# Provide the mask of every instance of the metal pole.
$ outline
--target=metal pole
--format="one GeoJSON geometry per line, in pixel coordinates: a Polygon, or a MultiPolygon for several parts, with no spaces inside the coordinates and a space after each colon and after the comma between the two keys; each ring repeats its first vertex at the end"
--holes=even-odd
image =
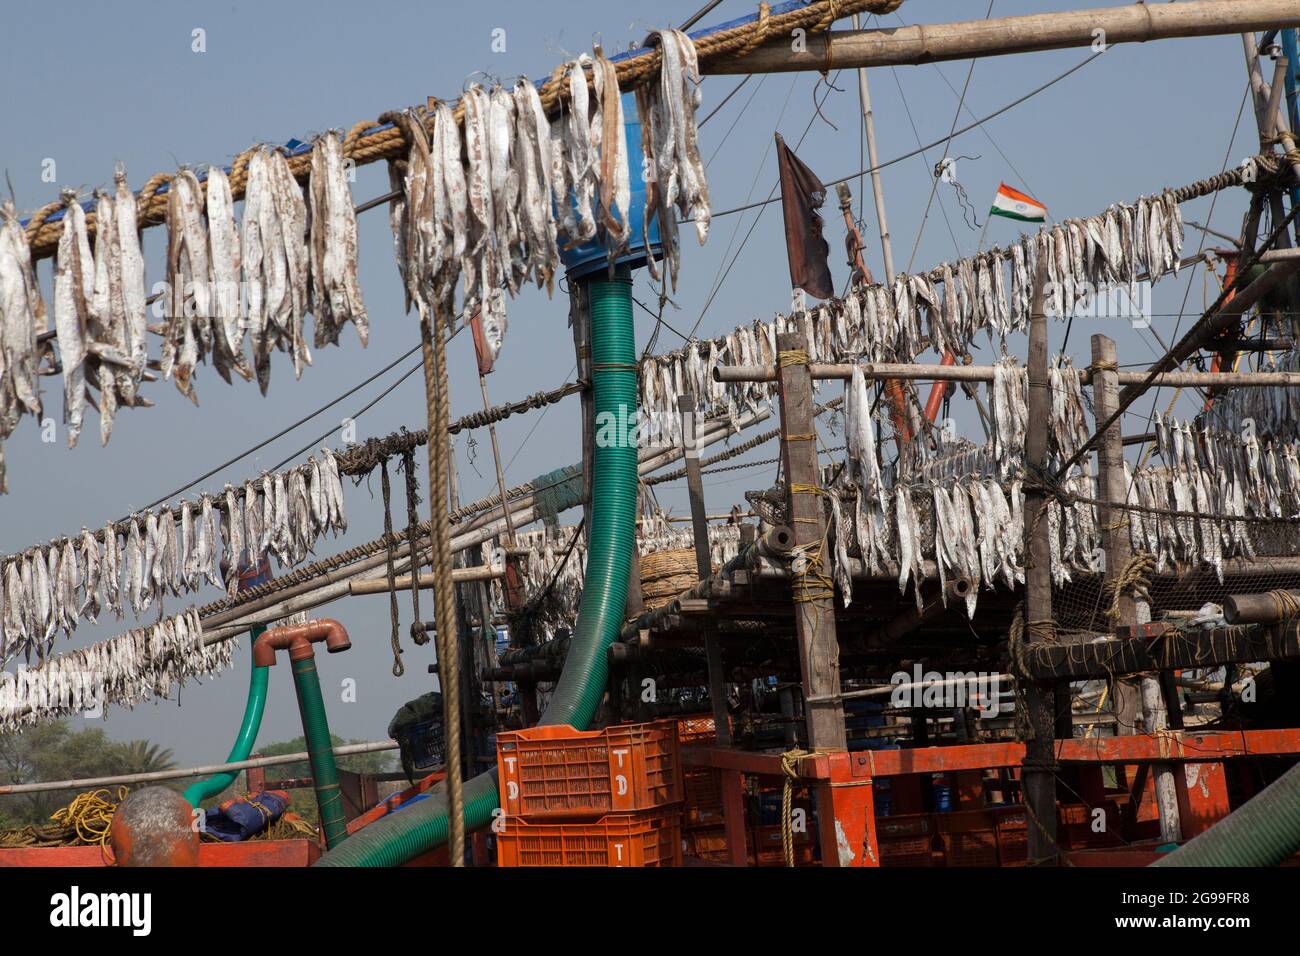
{"type": "MultiPolygon", "coordinates": [[[[507,491],[495,427],[495,423],[489,422],[488,427],[499,492],[504,502],[507,491]]],[[[515,547],[515,531],[510,513],[507,508],[504,513],[506,524],[506,543],[508,547],[515,547]]],[[[485,413],[491,409],[485,374],[480,374],[479,379],[485,413]]]]}
{"type": "MultiPolygon", "coordinates": [[[[693,395],[678,396],[678,409],[681,415],[681,423],[689,499],[691,509],[698,580],[705,581],[712,575],[711,557],[706,513],[699,457],[699,448],[695,434],[695,399],[693,395]]],[[[726,673],[724,669],[720,643],[710,623],[706,621],[700,625],[703,632],[710,696],[715,723],[716,742],[720,746],[729,746],[731,742],[726,695],[726,673]]]]}
{"type": "MultiPolygon", "coordinates": [[[[1028,728],[1022,772],[1022,792],[1029,822],[1027,830],[1029,862],[1051,863],[1058,855],[1054,742],[1055,694],[1049,683],[1025,682],[1024,699],[1028,728]]],[[[1024,501],[1026,576],[1022,639],[1029,645],[1039,642],[1042,631],[1053,626],[1048,508],[1049,500],[1042,482],[1025,482],[1024,501]]],[[[1029,333],[1029,350],[1027,366],[1029,422],[1046,422],[1050,416],[1051,397],[1048,370],[1048,332],[1044,292],[1047,279],[1045,263],[1040,261],[1036,276],[1029,333]]],[[[1044,471],[1048,468],[1047,428],[1028,428],[1025,441],[1025,463],[1044,471]]]]}
{"type": "MultiPolygon", "coordinates": [[[[308,761],[309,753],[305,751],[210,765],[140,773],[22,784],[0,785],[0,796],[6,796],[29,793],[162,781],[209,775],[229,771],[238,771],[308,761]]],[[[342,745],[332,749],[335,757],[396,750],[399,746],[396,742],[389,740],[356,744],[342,745]]]]}
{"type": "MultiPolygon", "coordinates": [[[[884,268],[887,282],[891,287],[895,276],[890,236],[887,220],[882,182],[878,159],[873,113],[866,69],[861,66],[857,69],[858,84],[862,114],[864,119],[874,203],[878,222],[884,268]]],[[[859,15],[855,13],[852,18],[854,31],[860,28],[859,15]]]]}

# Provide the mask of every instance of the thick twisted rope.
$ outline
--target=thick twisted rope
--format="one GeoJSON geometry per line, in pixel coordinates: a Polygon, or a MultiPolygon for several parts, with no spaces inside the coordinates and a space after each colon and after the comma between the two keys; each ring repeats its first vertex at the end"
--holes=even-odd
{"type": "Polygon", "coordinates": [[[795,748],[781,754],[781,767],[783,774],[782,813],[782,842],[785,867],[795,867],[792,825],[792,800],[794,787],[800,779],[799,765],[801,758],[807,755],[807,751],[795,748]]]}
{"type": "MultiPolygon", "coordinates": [[[[437,659],[445,731],[445,762],[449,799],[449,849],[452,867],[464,866],[463,780],[461,766],[461,735],[458,644],[456,630],[454,586],[451,579],[452,564],[450,523],[447,506],[450,472],[450,441],[446,438],[427,442],[432,542],[431,562],[434,578],[437,659]]],[[[449,418],[449,383],[444,335],[445,315],[451,311],[451,302],[436,302],[431,315],[422,316],[422,342],[428,420],[430,433],[445,437],[449,418]]]]}

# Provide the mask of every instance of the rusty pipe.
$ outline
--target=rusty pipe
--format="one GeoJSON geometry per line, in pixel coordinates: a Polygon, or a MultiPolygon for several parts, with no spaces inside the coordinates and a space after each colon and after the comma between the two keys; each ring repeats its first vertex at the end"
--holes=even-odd
{"type": "Polygon", "coordinates": [[[291,661],[305,660],[314,656],[313,643],[324,641],[328,653],[337,653],[350,649],[351,643],[347,631],[341,623],[332,619],[318,619],[299,625],[273,628],[266,631],[255,642],[253,650],[254,666],[273,666],[276,661],[275,651],[288,649],[291,661]]]}

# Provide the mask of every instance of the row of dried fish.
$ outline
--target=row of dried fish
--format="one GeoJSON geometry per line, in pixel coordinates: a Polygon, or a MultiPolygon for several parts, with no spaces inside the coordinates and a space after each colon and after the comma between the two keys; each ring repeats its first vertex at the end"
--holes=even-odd
{"type": "Polygon", "coordinates": [[[221,167],[209,167],[203,184],[191,170],[180,171],[169,185],[167,279],[170,290],[161,365],[164,377],[173,378],[179,390],[197,403],[192,379],[197,363],[209,360],[228,384],[233,373],[248,381],[255,375],[264,394],[269,384],[271,351],[289,352],[297,377],[312,361],[303,326],[308,311],[315,319],[314,346],[337,344],[344,324],[352,322],[364,347],[368,339],[368,320],[357,277],[357,226],[339,132],[331,130],[314,139],[306,195],[291,173],[283,151],[260,146],[249,155],[242,230],[237,228],[229,179],[221,167]],[[252,368],[245,350],[245,339],[251,340],[252,368]]]}
{"type": "Polygon", "coordinates": [[[931,345],[940,354],[965,355],[976,332],[985,329],[991,341],[1027,328],[1037,264],[1041,258],[1046,265],[1048,312],[1062,318],[1096,292],[1109,288],[1132,288],[1144,273],[1154,280],[1178,267],[1183,238],[1181,214],[1173,193],[1141,198],[1134,204],[1116,204],[1099,216],[1070,220],[1012,244],[922,274],[897,276],[891,285],[877,284],[855,288],[842,299],[830,300],[814,308],[753,323],[713,340],[691,342],[676,351],[646,358],[641,364],[641,409],[670,423],[678,394],[694,393],[701,408],[726,409],[731,418],[770,401],[776,393],[774,383],[719,383],[712,380],[712,369],[719,365],[774,365],[778,332],[803,332],[811,361],[828,363],[910,361],[931,345]]]}
{"type": "MultiPolygon", "coordinates": [[[[695,538],[692,526],[687,523],[674,523],[661,511],[640,518],[637,533],[638,553],[643,556],[661,551],[694,548],[695,538]]],[[[710,562],[713,567],[719,568],[737,556],[740,549],[740,525],[732,523],[709,523],[708,528],[710,562]]]]}
{"type": "MultiPolygon", "coordinates": [[[[495,360],[507,331],[505,293],[514,297],[528,280],[551,291],[561,250],[601,238],[612,261],[624,251],[631,234],[631,182],[622,103],[615,67],[598,48],[562,66],[562,113],[548,122],[536,85],[521,77],[511,89],[471,84],[464,95],[464,136],[448,103],[438,102],[431,117],[410,109],[399,121],[411,145],[405,160],[390,165],[390,182],[403,193],[389,208],[399,269],[409,299],[424,316],[432,307],[450,308],[457,280],[463,278],[465,312],[481,314],[485,343],[495,360]]],[[[674,208],[693,216],[701,243],[707,234],[709,213],[707,188],[696,142],[695,111],[699,78],[693,43],[675,30],[658,34],[665,55],[660,85],[638,92],[648,196],[645,225],[657,215],[670,273],[675,278],[677,266],[674,208]]]]}
{"type": "Polygon", "coordinates": [[[42,667],[0,672],[0,733],[10,733],[41,722],[72,716],[100,716],[110,704],[130,708],[143,701],[169,698],[190,678],[216,674],[231,666],[235,641],[227,641],[205,646],[197,610],[192,609],[114,638],[46,660],[42,667]]]}
{"type": "Polygon", "coordinates": [[[228,570],[259,562],[263,554],[273,553],[284,567],[299,563],[311,553],[319,536],[329,530],[338,535],[346,530],[342,485],[334,455],[324,448],[321,457],[283,473],[267,473],[237,489],[227,484],[222,495],[202,495],[197,502],[183,501],[178,508],[162,507],[95,531],[84,529],[78,537],[59,539],[0,561],[0,625],[0,662],[18,653],[45,652],[60,629],[70,636],[82,618],[95,623],[102,609],[121,618],[128,607],[137,618],[170,595],[180,595],[206,586],[232,587],[236,577],[228,570]]]}
{"type": "MultiPolygon", "coordinates": [[[[1248,430],[1278,439],[1300,439],[1300,386],[1279,386],[1266,388],[1237,388],[1215,396],[1213,403],[1203,416],[1217,430],[1241,434],[1248,430]]],[[[1258,370],[1264,372],[1300,372],[1300,352],[1293,349],[1270,357],[1258,370]]]]}
{"type": "MultiPolygon", "coordinates": [[[[338,133],[331,131],[314,140],[308,201],[280,151],[262,147],[250,154],[242,234],[236,223],[230,182],[223,169],[209,166],[202,182],[192,170],[180,170],[168,184],[166,291],[163,296],[163,342],[158,368],[181,392],[197,402],[193,381],[196,365],[209,359],[224,379],[257,377],[264,393],[268,385],[272,350],[290,351],[297,375],[312,361],[302,328],[307,312],[315,316],[315,346],[337,343],[343,323],[353,322],[364,345],[369,329],[357,278],[357,235],[347,170],[338,133]],[[252,339],[252,366],[245,352],[245,338],[252,339]]],[[[109,441],[118,408],[151,405],[140,393],[141,382],[155,378],[148,370],[148,301],[136,199],[119,164],[113,191],[96,191],[96,232],[92,249],[85,213],[74,190],[63,190],[63,227],[55,259],[53,317],[63,380],[64,418],[70,448],[79,440],[87,404],[99,412],[101,443],[109,441]]],[[[11,433],[22,413],[41,415],[38,335],[46,330],[48,318],[23,229],[8,202],[0,212],[0,442],[11,433]]]]}
{"type": "MultiPolygon", "coordinates": [[[[1013,588],[1023,581],[1024,496],[1020,479],[1005,483],[994,477],[970,477],[912,482],[891,488],[863,486],[860,473],[844,480],[836,494],[830,496],[830,523],[835,532],[830,567],[846,606],[852,599],[851,556],[858,558],[869,575],[897,575],[901,594],[906,592],[909,580],[920,605],[919,584],[927,575],[925,561],[934,562],[941,587],[950,579],[964,578],[972,585],[966,600],[966,612],[973,618],[980,586],[1013,588]]],[[[1052,578],[1057,585],[1070,581],[1074,571],[1093,572],[1101,570],[1101,538],[1094,505],[1077,501],[1064,508],[1054,499],[1048,505],[1049,538],[1052,578]]],[[[1063,483],[1067,492],[1095,499],[1095,481],[1088,475],[1073,475],[1063,483]]]]}
{"type": "MultiPolygon", "coordinates": [[[[993,380],[988,384],[990,413],[992,457],[997,465],[999,477],[1004,480],[1021,469],[1029,417],[1027,370],[1018,364],[1014,356],[1005,356],[994,364],[993,380]]],[[[1051,459],[1061,462],[1069,459],[1091,436],[1087,406],[1083,395],[1081,373],[1072,367],[1072,359],[1060,353],[1049,370],[1050,406],[1048,425],[1048,452],[1051,459]]]]}
{"type": "Polygon", "coordinates": [[[1253,432],[1236,434],[1163,417],[1156,413],[1157,450],[1165,465],[1139,469],[1127,482],[1129,502],[1148,509],[1190,513],[1186,515],[1164,515],[1150,511],[1129,513],[1132,544],[1154,554],[1161,570],[1172,562],[1211,565],[1222,581],[1224,558],[1256,556],[1248,522],[1230,520],[1235,517],[1288,518],[1300,515],[1300,443],[1260,437],[1253,432]]]}
{"type": "MultiPolygon", "coordinates": [[[[581,528],[556,525],[515,532],[515,547],[529,552],[523,567],[522,591],[525,602],[531,609],[528,625],[534,638],[541,641],[552,639],[559,627],[571,627],[576,620],[582,593],[587,553],[586,540],[581,528]]],[[[507,607],[502,583],[498,580],[491,583],[489,597],[494,616],[505,615],[507,607]]],[[[499,563],[492,542],[486,542],[482,547],[484,564],[499,563]]]]}

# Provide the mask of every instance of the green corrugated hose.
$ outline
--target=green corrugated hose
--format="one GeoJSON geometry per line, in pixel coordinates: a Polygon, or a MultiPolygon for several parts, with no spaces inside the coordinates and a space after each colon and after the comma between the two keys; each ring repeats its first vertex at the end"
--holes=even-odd
{"type": "Polygon", "coordinates": [[[303,725],[318,805],[320,824],[328,848],[332,849],[347,839],[348,835],[331,738],[314,656],[292,662],[292,669],[303,725]]]}
{"type": "Polygon", "coordinates": [[[1300,764],[1297,764],[1248,802],[1206,831],[1151,865],[1158,867],[1258,867],[1277,866],[1300,849],[1300,764]]]}
{"type": "MultiPolygon", "coordinates": [[[[597,440],[594,450],[592,512],[583,595],[563,672],[541,724],[568,724],[583,730],[589,725],[604,694],[608,667],[607,650],[619,635],[625,606],[635,528],[638,470],[635,424],[638,397],[630,270],[624,265],[611,280],[602,272],[586,281],[591,318],[593,400],[597,435],[605,438],[614,430],[622,439],[613,442],[597,440]],[[601,430],[602,422],[616,427],[601,430]]],[[[359,830],[337,849],[322,855],[319,866],[397,866],[447,842],[448,820],[445,800],[424,800],[359,830]]],[[[493,769],[466,782],[464,792],[466,830],[487,826],[499,804],[496,773],[493,769]]]]}
{"type": "MultiPolygon", "coordinates": [[[[267,697],[269,668],[252,664],[248,697],[242,723],[226,762],[230,763],[247,760],[253,749],[264,713],[267,697]]],[[[220,793],[237,779],[238,772],[225,771],[213,775],[190,786],[183,794],[192,807],[197,808],[206,800],[220,793]]],[[[266,630],[265,625],[257,624],[251,630],[252,643],[266,630]]]]}

